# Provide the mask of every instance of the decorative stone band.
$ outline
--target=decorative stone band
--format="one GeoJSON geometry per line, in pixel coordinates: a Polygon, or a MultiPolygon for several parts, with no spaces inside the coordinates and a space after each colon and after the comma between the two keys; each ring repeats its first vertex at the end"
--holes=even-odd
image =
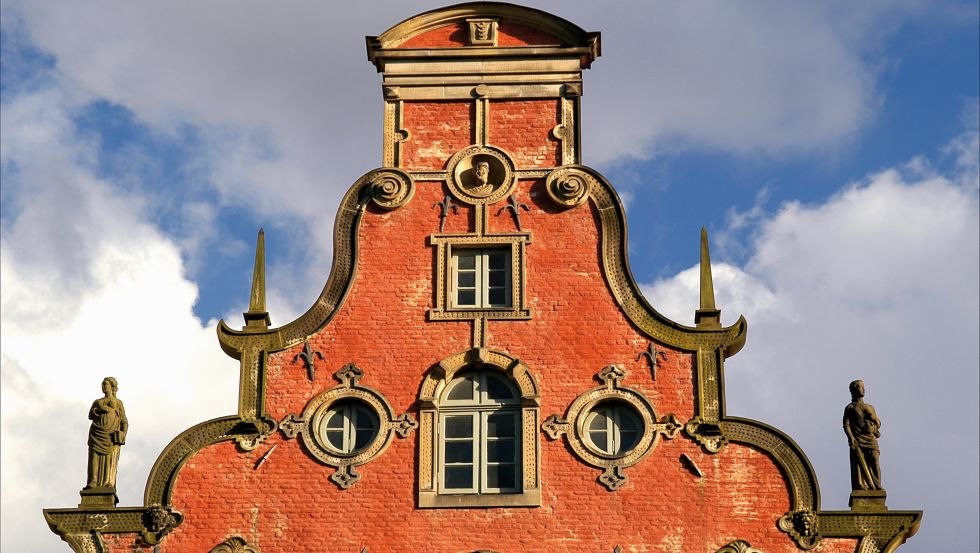
{"type": "Polygon", "coordinates": [[[157,545],[162,538],[183,521],[183,514],[171,508],[158,505],[142,507],[129,507],[98,509],[44,509],[44,516],[51,530],[69,544],[74,552],[97,551],[104,551],[105,547],[101,537],[104,534],[137,534],[149,545],[157,545]]]}

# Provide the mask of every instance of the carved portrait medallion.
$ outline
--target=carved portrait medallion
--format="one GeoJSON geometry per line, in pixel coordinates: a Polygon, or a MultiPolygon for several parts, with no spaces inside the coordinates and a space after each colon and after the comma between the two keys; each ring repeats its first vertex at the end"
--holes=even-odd
{"type": "Polygon", "coordinates": [[[485,205],[494,203],[508,197],[516,184],[514,164],[510,157],[500,149],[489,146],[471,146],[458,152],[448,161],[447,184],[452,192],[460,201],[474,205],[485,205]]]}

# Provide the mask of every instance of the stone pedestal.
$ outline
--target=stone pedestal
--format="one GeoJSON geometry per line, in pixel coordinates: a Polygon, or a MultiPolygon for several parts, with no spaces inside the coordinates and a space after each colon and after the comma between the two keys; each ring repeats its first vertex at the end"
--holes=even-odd
{"type": "Polygon", "coordinates": [[[887,508],[885,504],[886,494],[885,490],[853,490],[850,495],[849,504],[852,511],[886,511],[887,508]]]}
{"type": "Polygon", "coordinates": [[[118,498],[114,487],[87,487],[80,490],[81,502],[78,508],[97,508],[101,509],[108,508],[114,508],[118,503],[118,498]]]}

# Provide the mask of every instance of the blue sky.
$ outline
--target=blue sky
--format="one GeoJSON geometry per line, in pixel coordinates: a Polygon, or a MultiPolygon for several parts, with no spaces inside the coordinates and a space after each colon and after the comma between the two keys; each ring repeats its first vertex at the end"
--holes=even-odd
{"type": "MultiPolygon", "coordinates": [[[[729,411],[782,427],[805,448],[820,475],[824,509],[847,505],[847,460],[839,422],[850,379],[862,377],[883,420],[882,463],[891,508],[926,508],[924,528],[901,551],[975,551],[980,484],[978,480],[978,242],[978,6],[976,2],[882,0],[865,2],[613,3],[531,3],[603,35],[603,54],[584,75],[584,162],[604,172],[628,205],[631,269],[656,308],[684,323],[694,318],[698,229],[710,229],[718,297],[726,322],[744,313],[751,329],[746,349],[727,364],[729,411]],[[785,399],[807,389],[804,399],[785,399]]],[[[380,79],[365,58],[363,39],[434,5],[416,1],[365,3],[341,13],[316,3],[215,3],[11,2],[2,8],[2,190],[0,196],[3,459],[3,550],[64,551],[42,522],[38,508],[75,505],[84,469],[85,412],[106,373],[116,375],[136,432],[124,453],[119,490],[124,504],[138,504],[148,468],[169,438],[192,423],[234,411],[237,369],[218,349],[213,329],[219,317],[237,326],[246,307],[255,233],[266,227],[272,319],[282,325],[309,307],[329,273],[332,225],[337,202],[350,183],[380,163],[380,79]],[[38,465],[54,476],[40,482],[30,476],[38,465]]]]}

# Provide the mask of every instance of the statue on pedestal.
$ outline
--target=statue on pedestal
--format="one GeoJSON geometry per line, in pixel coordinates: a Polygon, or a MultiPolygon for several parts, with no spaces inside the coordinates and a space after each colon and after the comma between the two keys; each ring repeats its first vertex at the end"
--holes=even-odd
{"type": "Polygon", "coordinates": [[[99,489],[111,489],[114,494],[120,448],[125,442],[128,424],[123,404],[116,396],[118,384],[114,377],[106,377],[101,384],[105,396],[93,402],[88,417],[92,422],[88,437],[88,448],[89,452],[86,490],[99,489]]]}
{"type": "Polygon", "coordinates": [[[849,386],[853,401],[845,407],[843,417],[843,428],[848,440],[850,451],[850,463],[852,490],[852,507],[856,496],[885,496],[881,481],[878,439],[880,435],[881,422],[876,413],[874,407],[864,402],[865,388],[863,381],[855,379],[849,386]]]}

